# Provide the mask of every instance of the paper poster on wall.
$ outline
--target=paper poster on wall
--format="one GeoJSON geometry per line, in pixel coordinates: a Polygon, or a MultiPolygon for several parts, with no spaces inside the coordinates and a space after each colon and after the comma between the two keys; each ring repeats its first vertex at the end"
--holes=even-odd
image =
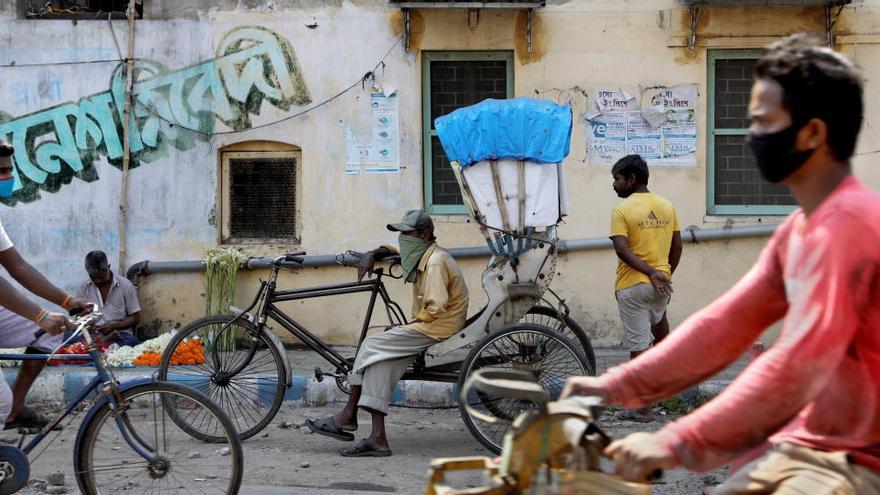
{"type": "Polygon", "coordinates": [[[360,142],[349,128],[344,128],[347,145],[346,174],[369,173],[395,173],[400,171],[399,152],[399,122],[397,89],[391,88],[373,87],[370,93],[371,132],[369,134],[369,142],[360,142]]]}
{"type": "Polygon", "coordinates": [[[602,89],[597,92],[586,118],[588,129],[588,151],[590,163],[611,165],[624,155],[636,153],[642,155],[650,165],[671,166],[696,166],[697,131],[696,114],[698,94],[696,85],[682,85],[671,87],[658,87],[641,89],[639,99],[621,89],[602,89]]]}

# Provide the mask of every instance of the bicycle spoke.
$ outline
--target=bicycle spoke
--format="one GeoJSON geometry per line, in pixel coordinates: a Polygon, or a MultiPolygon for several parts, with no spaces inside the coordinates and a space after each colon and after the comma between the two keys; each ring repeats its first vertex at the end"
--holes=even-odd
{"type": "Polygon", "coordinates": [[[126,448],[116,421],[107,407],[95,415],[84,441],[86,455],[78,475],[84,477],[88,486],[97,486],[103,492],[161,493],[226,493],[233,478],[240,482],[240,467],[238,455],[220,456],[215,451],[217,446],[198,441],[179,429],[179,425],[174,421],[170,421],[172,412],[177,412],[202,428],[211,427],[213,434],[219,434],[232,444],[237,444],[238,440],[234,430],[220,422],[211,410],[195,400],[185,388],[176,386],[181,392],[155,391],[149,388],[174,387],[158,383],[144,386],[140,395],[126,399],[130,406],[126,413],[130,420],[126,423],[130,438],[150,437],[147,441],[156,447],[156,462],[147,461],[126,448]]]}
{"type": "MultiPolygon", "coordinates": [[[[552,330],[539,331],[522,329],[501,334],[481,345],[479,353],[462,373],[469,374],[478,369],[516,370],[530,372],[552,400],[558,398],[568,377],[583,375],[586,371],[576,353],[562,339],[567,338],[557,333],[547,333],[552,330]]],[[[509,421],[537,405],[532,402],[497,396],[472,390],[466,398],[468,405],[484,413],[509,421]]],[[[480,435],[497,449],[500,449],[502,438],[508,428],[508,424],[488,423],[471,417],[470,421],[480,435]]],[[[528,314],[525,321],[542,324],[547,328],[562,328],[562,322],[546,315],[528,314]]],[[[571,339],[573,344],[578,341],[571,339]]]]}

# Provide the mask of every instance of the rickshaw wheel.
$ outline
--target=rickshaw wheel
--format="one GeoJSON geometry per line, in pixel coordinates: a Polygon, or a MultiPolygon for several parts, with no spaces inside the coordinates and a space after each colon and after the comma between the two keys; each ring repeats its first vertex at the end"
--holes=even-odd
{"type": "MultiPolygon", "coordinates": [[[[458,382],[458,389],[462,390],[467,379],[476,369],[512,369],[528,371],[534,375],[538,382],[548,393],[551,400],[558,399],[568,377],[586,375],[590,369],[589,362],[577,345],[561,333],[547,326],[527,323],[517,323],[506,326],[484,338],[474,346],[463,363],[458,382]]],[[[466,398],[467,404],[478,411],[498,418],[500,422],[490,423],[474,418],[468,413],[460,398],[459,409],[466,426],[470,432],[482,445],[495,454],[500,453],[504,435],[513,419],[521,413],[537,405],[531,402],[495,396],[472,389],[466,398]]]]}
{"type": "Polygon", "coordinates": [[[544,325],[558,331],[581,347],[588,364],[587,375],[596,376],[596,360],[594,351],[588,336],[581,326],[573,319],[566,314],[562,314],[554,308],[542,305],[536,305],[529,309],[526,315],[521,318],[519,322],[544,325]]]}

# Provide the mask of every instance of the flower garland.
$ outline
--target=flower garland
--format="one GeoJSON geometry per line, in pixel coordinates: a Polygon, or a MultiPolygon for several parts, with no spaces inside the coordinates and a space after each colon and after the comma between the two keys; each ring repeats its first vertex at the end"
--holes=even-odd
{"type": "MultiPolygon", "coordinates": [[[[205,286],[206,316],[221,314],[230,314],[230,307],[234,300],[236,285],[236,277],[238,269],[249,259],[235,248],[227,247],[213,247],[205,250],[203,260],[206,265],[205,286]]],[[[223,332],[218,343],[220,350],[231,350],[234,346],[234,332],[223,332]]]]}
{"type": "MultiPolygon", "coordinates": [[[[163,353],[174,336],[174,332],[169,332],[135,346],[119,346],[115,344],[103,344],[102,348],[107,364],[114,367],[143,366],[159,366],[163,353]]],[[[176,366],[185,365],[199,365],[205,362],[205,351],[201,341],[198,337],[185,339],[176,347],[169,364],[176,366]]],[[[60,349],[56,354],[84,354],[88,352],[83,342],[78,342],[60,349]]],[[[92,362],[85,360],[49,360],[48,365],[63,365],[86,364],[92,362]]]]}

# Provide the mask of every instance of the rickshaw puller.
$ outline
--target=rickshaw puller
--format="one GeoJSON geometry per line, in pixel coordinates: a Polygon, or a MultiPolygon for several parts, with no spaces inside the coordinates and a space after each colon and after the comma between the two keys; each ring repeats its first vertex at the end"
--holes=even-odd
{"type": "MultiPolygon", "coordinates": [[[[408,210],[400,223],[387,225],[388,230],[399,233],[399,250],[405,281],[413,284],[412,322],[406,325],[393,327],[383,332],[369,336],[362,343],[348,379],[353,388],[348,401],[340,412],[333,416],[305,422],[313,432],[343,441],[354,441],[353,431],[358,429],[357,412],[359,407],[371,413],[372,429],[371,435],[352,446],[340,450],[341,455],[349,457],[383,457],[391,455],[385,431],[385,418],[393,389],[418,354],[429,347],[451,336],[463,328],[466,320],[469,296],[461,270],[447,251],[436,244],[433,221],[426,212],[419,210],[408,210]]],[[[358,268],[358,280],[371,271],[374,261],[397,251],[393,246],[382,246],[370,252],[362,258],[358,268]]]]}

